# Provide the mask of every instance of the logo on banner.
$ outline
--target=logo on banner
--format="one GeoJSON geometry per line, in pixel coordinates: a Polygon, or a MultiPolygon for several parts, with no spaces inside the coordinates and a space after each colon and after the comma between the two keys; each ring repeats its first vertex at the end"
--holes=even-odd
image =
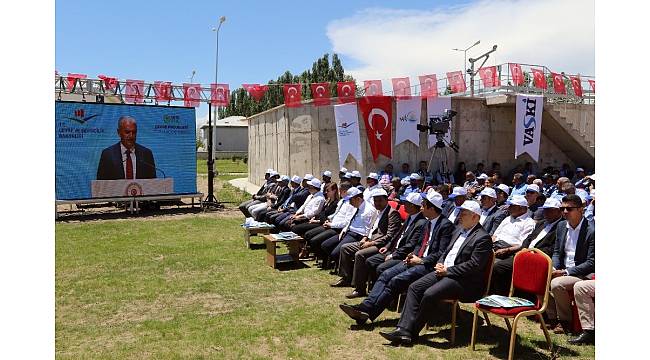
{"type": "Polygon", "coordinates": [[[543,104],[544,100],[543,96],[533,96],[517,95],[516,109],[515,110],[516,116],[515,139],[515,159],[524,153],[528,153],[534,161],[538,162],[540,145],[542,135],[541,131],[542,123],[543,104]]]}
{"type": "Polygon", "coordinates": [[[68,119],[77,122],[81,124],[85,124],[88,121],[100,115],[98,114],[97,114],[85,116],[85,110],[81,108],[80,109],[76,109],[74,112],[74,116],[72,117],[65,117],[68,119]]]}
{"type": "Polygon", "coordinates": [[[523,144],[524,146],[533,143],[535,139],[535,133],[536,121],[535,116],[537,103],[536,99],[526,98],[522,100],[525,104],[526,111],[524,117],[524,131],[523,144]]]}
{"type": "Polygon", "coordinates": [[[416,122],[419,120],[417,119],[416,118],[415,114],[413,111],[409,111],[409,112],[399,117],[399,120],[403,122],[416,122]]]}
{"type": "Polygon", "coordinates": [[[136,182],[132,182],[127,185],[127,186],[125,190],[125,195],[128,196],[138,196],[143,194],[143,190],[141,186],[136,182]]]}
{"type": "Polygon", "coordinates": [[[344,122],[339,126],[338,135],[341,136],[345,136],[349,135],[353,133],[353,131],[348,129],[348,128],[356,123],[356,122],[349,123],[345,122],[344,122]]]}

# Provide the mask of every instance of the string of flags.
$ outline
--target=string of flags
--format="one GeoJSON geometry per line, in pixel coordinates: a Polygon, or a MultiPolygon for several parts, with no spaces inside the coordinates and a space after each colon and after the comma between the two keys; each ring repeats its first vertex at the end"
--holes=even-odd
{"type": "MultiPolygon", "coordinates": [[[[201,84],[183,83],[182,88],[184,105],[188,107],[196,107],[205,99],[215,106],[228,106],[230,99],[229,84],[210,84],[210,97],[204,95],[206,90],[201,84]]],[[[391,78],[393,96],[400,100],[409,99],[415,96],[423,98],[434,98],[439,96],[437,74],[418,75],[420,95],[413,95],[409,77],[391,78]]],[[[125,84],[124,97],[126,102],[138,104],[144,102],[145,80],[126,79],[125,84]]],[[[330,82],[308,83],[314,106],[330,105],[333,97],[330,91],[330,82]]],[[[356,101],[356,85],[354,81],[336,82],[336,104],[344,104],[356,101]]],[[[286,107],[301,107],[303,84],[281,84],[286,107]]],[[[500,70],[495,66],[479,68],[478,75],[485,88],[501,87],[500,70]]],[[[452,94],[467,92],[466,78],[461,71],[446,72],[446,79],[452,94]]],[[[155,100],[162,102],[175,100],[172,94],[173,83],[166,81],[155,81],[153,87],[155,100]]],[[[241,84],[248,94],[257,102],[261,101],[268,90],[270,85],[257,84],[241,84]]],[[[381,80],[363,80],[363,91],[366,96],[380,96],[384,94],[381,80]]],[[[510,81],[513,86],[524,86],[525,78],[520,64],[509,63],[510,81]]],[[[538,89],[547,90],[548,86],[544,70],[531,67],[532,79],[532,86],[538,89]]],[[[564,82],[565,74],[551,72],[553,91],[557,94],[567,95],[567,89],[564,82]]],[[[118,78],[102,75],[98,75],[107,91],[115,91],[119,86],[118,78]]],[[[582,82],[579,75],[570,75],[569,78],[574,95],[583,97],[582,82]]],[[[68,73],[66,90],[71,91],[79,80],[88,78],[86,74],[68,73]]],[[[588,79],[591,89],[595,94],[595,80],[588,79]]]]}

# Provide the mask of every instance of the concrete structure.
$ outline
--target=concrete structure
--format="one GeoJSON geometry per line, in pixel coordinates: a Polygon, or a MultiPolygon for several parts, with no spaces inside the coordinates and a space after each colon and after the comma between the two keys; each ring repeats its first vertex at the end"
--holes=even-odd
{"type": "MultiPolygon", "coordinates": [[[[213,122],[213,144],[215,153],[222,152],[245,154],[248,150],[248,123],[243,116],[231,116],[226,118],[217,120],[213,122]]],[[[208,138],[208,125],[207,123],[200,126],[200,136],[207,150],[208,138]]]]}
{"type": "MultiPolygon", "coordinates": [[[[326,169],[331,170],[338,180],[338,151],[333,106],[315,106],[305,102],[301,108],[287,108],[282,105],[249,118],[249,183],[261,184],[265,169],[274,168],[282,174],[300,174],[311,173],[317,176],[326,169]]],[[[469,169],[474,169],[476,162],[483,162],[488,168],[493,161],[501,162],[502,174],[506,177],[515,166],[533,160],[526,154],[514,160],[515,122],[515,96],[505,94],[489,98],[452,97],[452,108],[459,113],[452,123],[452,137],[460,146],[459,154],[447,149],[450,169],[454,171],[457,162],[464,161],[469,169]]],[[[573,167],[582,166],[590,170],[594,169],[595,143],[594,105],[545,103],[542,126],[542,136],[538,169],[548,166],[560,167],[565,162],[573,167]]],[[[362,147],[363,165],[349,156],[344,165],[349,169],[357,169],[363,174],[383,168],[388,163],[392,163],[397,171],[403,162],[409,162],[412,170],[420,160],[429,160],[432,151],[427,148],[427,134],[420,133],[420,147],[408,142],[393,146],[393,158],[389,159],[380,155],[377,162],[373,162],[363,120],[358,112],[362,147]]],[[[426,101],[422,100],[421,124],[426,122],[426,101]]],[[[393,143],[395,138],[395,120],[393,119],[393,143]]],[[[397,111],[393,101],[393,115],[397,111]]]]}

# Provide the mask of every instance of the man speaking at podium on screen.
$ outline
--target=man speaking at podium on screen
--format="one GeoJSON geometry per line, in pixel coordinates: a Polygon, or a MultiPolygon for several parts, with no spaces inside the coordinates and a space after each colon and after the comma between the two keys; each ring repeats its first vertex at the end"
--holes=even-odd
{"type": "Polygon", "coordinates": [[[153,155],[150,149],[136,143],[137,127],[136,120],[130,116],[123,116],[119,118],[117,132],[121,140],[117,143],[107,148],[102,151],[97,172],[97,180],[139,179],[147,179],[156,178],[156,169],[153,155]]]}

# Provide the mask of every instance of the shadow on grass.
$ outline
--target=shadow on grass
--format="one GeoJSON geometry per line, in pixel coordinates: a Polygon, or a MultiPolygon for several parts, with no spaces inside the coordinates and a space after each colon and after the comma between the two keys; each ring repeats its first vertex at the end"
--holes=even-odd
{"type": "MultiPolygon", "coordinates": [[[[285,260],[276,264],[276,270],[283,271],[287,271],[301,269],[310,268],[310,266],[301,261],[295,262],[292,260],[285,260]]],[[[287,254],[285,254],[285,256],[290,256],[287,254]]],[[[280,257],[284,255],[282,255],[277,256],[280,257]]]]}
{"type": "Polygon", "coordinates": [[[195,214],[202,213],[204,210],[197,204],[193,207],[184,203],[185,207],[173,207],[157,209],[141,209],[138,213],[131,214],[128,210],[115,207],[109,207],[98,209],[88,208],[90,209],[82,209],[71,212],[60,212],[56,221],[60,222],[77,221],[108,220],[137,218],[148,217],[157,217],[178,215],[195,214]]]}

